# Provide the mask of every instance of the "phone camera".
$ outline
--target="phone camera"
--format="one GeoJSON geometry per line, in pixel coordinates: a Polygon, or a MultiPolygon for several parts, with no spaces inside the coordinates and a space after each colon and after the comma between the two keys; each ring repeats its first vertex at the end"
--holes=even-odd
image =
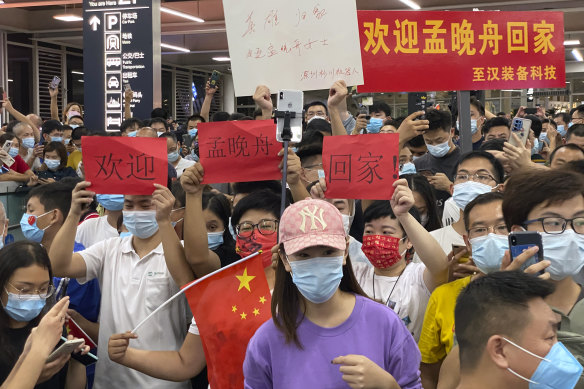
{"type": "Polygon", "coordinates": [[[280,92],[280,97],[278,98],[283,99],[283,92],[280,92]]]}
{"type": "Polygon", "coordinates": [[[517,242],[517,238],[514,236],[512,236],[511,239],[512,244],[516,244],[517,242]]]}

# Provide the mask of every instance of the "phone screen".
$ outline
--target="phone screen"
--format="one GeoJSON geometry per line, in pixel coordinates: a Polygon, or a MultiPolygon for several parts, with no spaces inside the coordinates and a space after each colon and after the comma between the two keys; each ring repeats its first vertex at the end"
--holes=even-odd
{"type": "MultiPolygon", "coordinates": [[[[513,260],[518,256],[523,253],[523,251],[538,245],[532,244],[527,244],[525,245],[511,245],[510,247],[510,251],[512,260],[513,260]]],[[[521,270],[524,270],[530,266],[534,264],[539,262],[539,260],[538,253],[530,258],[521,266],[521,270]]]]}

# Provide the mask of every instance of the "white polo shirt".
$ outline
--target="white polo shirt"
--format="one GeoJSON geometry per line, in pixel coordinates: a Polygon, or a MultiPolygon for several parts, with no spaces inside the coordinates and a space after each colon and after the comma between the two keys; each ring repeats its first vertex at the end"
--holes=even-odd
{"type": "MultiPolygon", "coordinates": [[[[86,278],[77,279],[80,284],[98,277],[102,294],[100,312],[99,344],[98,353],[99,360],[96,367],[94,388],[99,389],[124,388],[146,388],[150,389],[175,388],[190,388],[190,382],[175,383],[154,378],[111,361],[108,356],[107,346],[110,335],[131,330],[143,319],[179,290],[171,276],[165,262],[162,243],[141,260],[131,245],[132,236],[122,238],[112,238],[98,243],[79,253],[85,261],[87,268],[86,278]]],[[[137,349],[154,350],[179,350],[185,338],[190,317],[187,317],[187,303],[184,294],[167,306],[136,332],[140,338],[130,341],[130,346],[137,349]]]]}
{"type": "Polygon", "coordinates": [[[78,226],[75,240],[80,243],[86,248],[90,247],[99,242],[111,238],[119,237],[119,234],[116,228],[112,227],[107,220],[107,216],[90,219],[85,221],[78,226]]]}

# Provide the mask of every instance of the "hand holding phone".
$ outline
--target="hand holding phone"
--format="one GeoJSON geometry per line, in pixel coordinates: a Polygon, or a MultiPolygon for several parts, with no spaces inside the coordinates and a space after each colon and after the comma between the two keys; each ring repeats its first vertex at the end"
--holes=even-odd
{"type": "MultiPolygon", "coordinates": [[[[295,113],[295,117],[290,119],[290,129],[292,136],[290,141],[294,143],[299,143],[302,139],[302,129],[303,97],[303,92],[298,90],[282,90],[278,92],[277,110],[281,112],[286,112],[295,113]]],[[[285,120],[286,118],[282,117],[277,119],[277,139],[279,142],[283,142],[282,134],[285,120]]]]}
{"type": "Polygon", "coordinates": [[[2,148],[5,152],[9,153],[9,151],[12,145],[13,141],[11,140],[6,140],[2,148]]]}
{"type": "MultiPolygon", "coordinates": [[[[510,259],[512,264],[516,261],[514,268],[510,270],[515,270],[519,269],[524,271],[531,266],[543,261],[543,249],[542,238],[539,232],[532,231],[520,231],[516,232],[511,232],[508,237],[510,252],[510,259]],[[537,246],[537,250],[533,249],[537,246]]],[[[542,271],[538,274],[543,274],[543,269],[542,271]]]]}
{"type": "Polygon", "coordinates": [[[511,130],[511,134],[515,134],[519,139],[519,143],[515,140],[513,136],[508,140],[510,144],[516,147],[525,147],[526,144],[529,137],[532,121],[529,119],[517,118],[516,116],[513,120],[511,130]]]}
{"type": "Polygon", "coordinates": [[[55,360],[62,355],[72,354],[76,349],[84,344],[84,339],[73,339],[71,340],[67,340],[66,342],[62,342],[59,347],[50,354],[46,361],[47,363],[51,362],[55,360]]]}
{"type": "Polygon", "coordinates": [[[210,78],[209,85],[210,88],[215,89],[218,87],[218,83],[220,78],[221,73],[214,69],[210,78]]]}

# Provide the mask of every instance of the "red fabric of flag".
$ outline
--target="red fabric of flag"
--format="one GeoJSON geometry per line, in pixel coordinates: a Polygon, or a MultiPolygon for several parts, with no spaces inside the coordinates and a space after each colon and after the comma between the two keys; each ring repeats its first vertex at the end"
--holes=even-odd
{"type": "Polygon", "coordinates": [[[90,346],[91,349],[97,348],[97,345],[81,328],[71,317],[66,325],[67,334],[72,335],[77,338],[85,340],[85,344],[90,346]]]}
{"type": "Polygon", "coordinates": [[[243,388],[243,372],[242,368],[248,342],[260,325],[271,317],[270,305],[271,297],[268,284],[265,275],[261,257],[259,255],[227,268],[193,286],[185,291],[190,306],[199,330],[206,358],[210,386],[214,389],[243,388]]]}

